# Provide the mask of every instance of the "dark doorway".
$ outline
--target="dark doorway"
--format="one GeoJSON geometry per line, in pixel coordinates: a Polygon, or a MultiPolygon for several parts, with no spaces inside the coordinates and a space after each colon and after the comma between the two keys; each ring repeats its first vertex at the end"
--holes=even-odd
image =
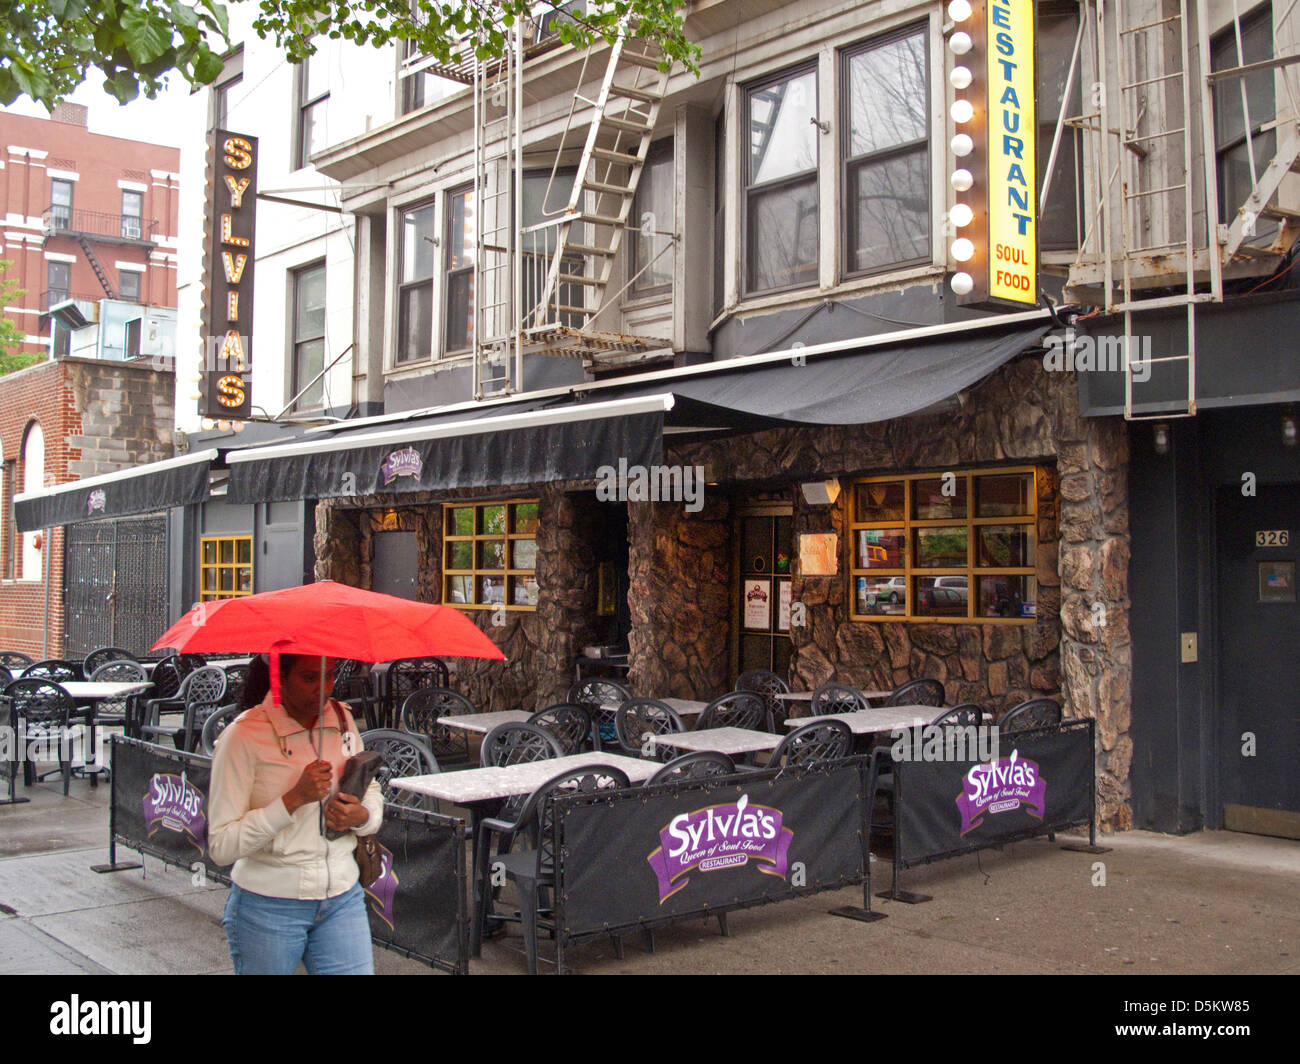
{"type": "Polygon", "coordinates": [[[417,599],[418,556],[415,531],[380,531],[374,533],[372,539],[372,561],[371,590],[411,600],[417,599]]]}
{"type": "Polygon", "coordinates": [[[1300,611],[1296,590],[1296,573],[1300,560],[1300,485],[1262,485],[1254,497],[1243,497],[1239,490],[1225,489],[1220,494],[1218,512],[1218,698],[1219,788],[1225,829],[1300,839],[1300,774],[1294,767],[1300,744],[1300,611]]]}
{"type": "Polygon", "coordinates": [[[594,629],[596,644],[626,648],[631,627],[630,607],[628,603],[629,569],[628,509],[626,503],[603,503],[598,510],[599,523],[594,544],[597,582],[597,603],[594,629]]]}
{"type": "Polygon", "coordinates": [[[793,524],[791,507],[778,505],[740,509],[734,541],[739,552],[738,621],[738,646],[736,656],[736,675],[752,669],[769,669],[782,678],[787,678],[791,653],[790,628],[793,524]]]}
{"type": "Polygon", "coordinates": [[[68,525],[65,545],[65,622],[64,657],[82,657],[98,647],[115,646],[139,655],[145,653],[163,630],[168,612],[167,517],[149,515],[68,525]]]}

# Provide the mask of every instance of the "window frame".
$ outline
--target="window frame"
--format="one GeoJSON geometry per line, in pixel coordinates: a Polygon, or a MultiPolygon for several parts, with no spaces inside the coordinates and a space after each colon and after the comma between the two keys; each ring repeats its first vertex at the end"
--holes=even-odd
{"type": "MultiPolygon", "coordinates": [[[[1218,128],[1214,129],[1215,149],[1215,174],[1220,224],[1232,223],[1240,205],[1230,206],[1228,202],[1225,165],[1228,154],[1245,146],[1248,153],[1254,150],[1257,142],[1271,136],[1272,146],[1264,151],[1266,156],[1277,153],[1277,128],[1263,128],[1273,124],[1277,116],[1277,89],[1274,69],[1262,71],[1267,77],[1273,104],[1267,116],[1251,114],[1251,129],[1244,129],[1229,141],[1220,141],[1218,128]]],[[[1259,23],[1266,25],[1269,32],[1269,58],[1277,56],[1277,36],[1273,16],[1271,0],[1266,0],[1239,17],[1244,45],[1247,30],[1259,23]]],[[[1216,61],[1219,48],[1225,45],[1231,50],[1226,67],[1236,67],[1236,37],[1233,25],[1230,21],[1225,28],[1210,35],[1211,71],[1217,71],[1224,68],[1216,61]]],[[[1250,76],[1231,78],[1215,85],[1212,101],[1216,120],[1219,114],[1221,89],[1225,97],[1231,93],[1234,108],[1239,106],[1241,86],[1250,76]]],[[[1256,168],[1257,175],[1267,165],[1267,160],[1256,168]]],[[[1274,226],[1267,223],[1262,227],[1272,233],[1274,226]]],[[[1253,61],[1245,57],[1247,65],[1253,61]]]]}
{"type": "Polygon", "coordinates": [[[841,223],[837,228],[840,251],[841,281],[892,273],[919,266],[929,265],[934,261],[936,240],[933,226],[934,190],[931,175],[933,160],[932,143],[934,139],[931,73],[931,27],[928,19],[921,19],[841,48],[837,52],[837,86],[839,94],[839,170],[841,223]],[[855,57],[917,35],[924,49],[922,79],[927,93],[923,107],[927,129],[922,137],[856,156],[850,154],[851,121],[850,66],[855,57]],[[855,174],[874,165],[917,154],[924,157],[926,204],[924,215],[928,230],[927,247],[922,255],[857,270],[853,264],[856,253],[854,211],[851,203],[855,174]]]}
{"type": "Polygon", "coordinates": [[[199,602],[218,601],[231,598],[246,597],[254,593],[255,559],[252,548],[252,535],[248,534],[200,536],[198,582],[199,602]],[[220,544],[224,542],[231,542],[233,559],[230,563],[222,562],[220,544]],[[209,543],[216,543],[217,560],[210,563],[204,559],[204,546],[209,543]],[[208,570],[217,572],[216,588],[209,590],[204,587],[204,575],[208,570]],[[220,572],[230,569],[232,588],[227,590],[221,588],[220,572]],[[238,589],[240,570],[248,570],[248,590],[238,589]],[[240,562],[239,546],[242,542],[248,545],[247,562],[240,562]]]}
{"type": "MultiPolygon", "coordinates": [[[[651,144],[641,171],[633,201],[631,219],[634,223],[629,232],[627,271],[629,282],[627,298],[630,302],[672,294],[674,286],[671,276],[676,255],[670,252],[660,252],[660,258],[668,258],[670,278],[667,282],[648,285],[631,279],[636,277],[639,242],[642,238],[640,225],[642,197],[647,175],[652,166],[667,164],[670,208],[669,232],[676,233],[675,209],[676,205],[676,158],[674,137],[670,135],[651,144]]],[[[655,233],[663,233],[663,227],[656,217],[655,233]]],[[[672,237],[663,237],[655,235],[647,239],[672,241],[672,237]]],[[[657,249],[652,247],[649,252],[652,259],[657,249]]]]}
{"type": "MultiPolygon", "coordinates": [[[[1076,251],[1080,246],[1084,227],[1081,215],[1086,176],[1083,165],[1084,147],[1081,130],[1068,126],[1063,127],[1061,145],[1064,152],[1068,138],[1075,162],[1068,187],[1061,182],[1066,175],[1058,154],[1057,169],[1046,209],[1038,209],[1039,252],[1076,251]],[[1073,219],[1074,235],[1070,241],[1056,240],[1044,224],[1049,212],[1063,209],[1067,204],[1073,219]]],[[[1037,104],[1036,109],[1039,150],[1037,154],[1041,173],[1037,174],[1036,194],[1040,196],[1055,131],[1060,104],[1056,103],[1049,107],[1043,107],[1043,73],[1047,66],[1042,60],[1042,36],[1036,27],[1036,53],[1035,60],[1037,104]]],[[[1071,22],[1077,37],[1080,18],[1078,4],[1059,0],[1040,0],[1035,6],[1038,25],[1045,19],[1071,22]]],[[[1086,57],[1086,35],[1081,60],[1077,69],[1071,99],[1068,103],[1069,115],[1078,116],[1082,113],[1083,61],[1086,57]]]]}
{"type": "Polygon", "coordinates": [[[141,271],[118,269],[118,298],[128,302],[140,304],[143,288],[141,271]],[[129,278],[135,278],[135,290],[134,297],[130,298],[125,295],[123,281],[129,278]]]}
{"type": "MultiPolygon", "coordinates": [[[[49,452],[43,426],[39,420],[31,419],[24,428],[20,452],[23,492],[38,491],[44,489],[48,468],[49,452]]],[[[21,581],[40,584],[45,578],[45,565],[51,529],[44,532],[37,530],[22,533],[17,549],[16,578],[21,581]],[[34,557],[36,571],[34,575],[29,575],[29,561],[34,557]]]]}
{"type": "Polygon", "coordinates": [[[135,189],[120,189],[121,197],[120,228],[122,237],[139,240],[143,238],[144,193],[135,189]],[[131,214],[127,211],[128,197],[135,197],[138,201],[138,213],[131,214]],[[134,232],[129,231],[128,221],[135,221],[134,232]]]}
{"type": "MultiPolygon", "coordinates": [[[[291,305],[290,354],[289,362],[290,374],[290,396],[296,396],[305,385],[301,351],[304,346],[319,341],[321,345],[321,364],[325,367],[325,339],[327,330],[326,313],[329,299],[323,298],[321,308],[321,330],[319,334],[299,335],[299,313],[303,298],[304,280],[308,275],[319,271],[324,279],[327,287],[326,260],[323,258],[290,270],[292,293],[291,305]]],[[[299,411],[325,409],[325,379],[323,375],[318,383],[321,391],[320,402],[310,402],[306,398],[295,401],[294,409],[299,411]]]]}
{"type": "Polygon", "coordinates": [[[222,58],[223,72],[212,88],[209,111],[209,131],[217,129],[229,129],[228,123],[230,106],[229,93],[242,82],[244,61],[243,44],[239,44],[222,58]]]}
{"type": "Polygon", "coordinates": [[[744,85],[740,102],[740,126],[745,138],[739,145],[738,163],[742,180],[741,211],[741,299],[751,299],[817,287],[820,282],[821,254],[821,173],[824,157],[819,140],[813,140],[817,147],[817,160],[810,170],[757,184],[751,183],[752,143],[749,138],[752,118],[752,98],[756,92],[781,82],[812,74],[814,94],[814,114],[820,114],[820,65],[818,55],[798,64],[786,67],[744,85]],[[812,260],[812,276],[810,280],[772,287],[758,288],[753,286],[754,251],[756,246],[752,229],[754,218],[752,203],[755,196],[805,185],[811,187],[816,205],[817,228],[817,247],[812,260]]]}
{"type": "Polygon", "coordinates": [[[441,604],[464,610],[492,610],[502,607],[509,611],[536,612],[537,603],[514,603],[509,593],[515,580],[531,578],[533,586],[537,587],[537,565],[530,569],[512,566],[512,543],[532,540],[535,552],[541,526],[541,511],[540,498],[512,498],[496,500],[461,500],[442,504],[442,534],[440,562],[441,604]],[[458,602],[450,595],[451,579],[470,577],[475,599],[479,594],[480,578],[497,576],[503,580],[503,600],[499,602],[458,602]],[[479,566],[479,546],[484,543],[504,543],[504,565],[499,569],[479,566]],[[482,511],[495,507],[505,507],[505,530],[501,533],[482,532],[482,511]],[[515,508],[521,505],[537,506],[537,526],[530,532],[515,531],[515,508]],[[451,568],[449,546],[454,543],[472,543],[471,569],[451,568]],[[452,511],[472,509],[474,533],[467,535],[450,532],[452,511]]]}
{"type": "Polygon", "coordinates": [[[1037,564],[1044,542],[1039,526],[1043,515],[1038,496],[1047,471],[1040,465],[1009,466],[856,477],[848,482],[849,499],[845,507],[845,570],[848,575],[848,601],[851,621],[876,623],[1035,624],[1039,620],[1036,610],[1042,591],[1037,582],[1037,564]],[[1033,601],[1036,613],[1026,616],[983,616],[978,611],[979,578],[1000,576],[1027,577],[1034,582],[1033,601]],[[983,566],[978,563],[978,529],[982,527],[1023,525],[1031,537],[1034,565],[1010,566],[983,566]],[[1023,514],[981,517],[976,513],[976,481],[983,478],[1028,474],[1032,478],[1027,512],[1023,514]],[[948,472],[954,473],[965,484],[967,516],[960,518],[913,518],[915,498],[914,483],[941,479],[948,472]],[[918,529],[965,526],[967,537],[967,561],[962,566],[920,566],[915,563],[915,534],[918,529]],[[963,616],[916,613],[918,579],[963,576],[967,582],[967,613],[963,616]],[[904,485],[903,519],[890,521],[863,519],[856,513],[857,487],[875,482],[904,485]],[[874,576],[887,579],[901,577],[905,580],[904,610],[900,614],[860,613],[857,592],[858,580],[874,576]],[[871,529],[902,533],[905,542],[901,566],[862,567],[857,561],[858,532],[871,529]]]}
{"type": "Polygon", "coordinates": [[[395,241],[396,256],[392,276],[396,278],[396,284],[392,323],[393,333],[393,346],[390,370],[397,371],[427,364],[440,356],[439,333],[435,319],[438,309],[436,298],[441,295],[438,283],[439,266],[438,241],[440,210],[444,210],[443,201],[447,195],[444,191],[440,196],[426,197],[398,206],[395,211],[397,237],[395,241]],[[406,248],[407,231],[406,218],[422,210],[430,210],[432,222],[427,235],[435,241],[434,253],[431,257],[429,274],[410,280],[403,280],[403,266],[406,248]],[[429,350],[410,358],[401,357],[406,346],[403,337],[403,298],[405,293],[420,287],[427,287],[429,292],[429,318],[427,324],[429,339],[429,350]]]}
{"type": "Polygon", "coordinates": [[[71,229],[75,203],[75,188],[76,182],[65,178],[58,178],[50,177],[49,207],[52,223],[55,218],[57,210],[61,215],[66,211],[66,217],[63,224],[53,226],[56,228],[71,229]],[[55,204],[55,186],[61,186],[67,188],[67,204],[55,204]]]}
{"type": "MultiPolygon", "coordinates": [[[[474,200],[474,186],[470,184],[446,190],[443,194],[443,212],[445,243],[443,251],[442,306],[441,357],[450,357],[472,353],[474,349],[475,326],[473,277],[476,267],[473,254],[466,254],[466,246],[461,248],[462,257],[469,259],[468,264],[453,269],[451,262],[453,247],[452,235],[454,202],[461,197],[465,197],[467,219],[474,200]],[[451,302],[454,280],[466,275],[471,275],[471,283],[466,291],[468,302],[465,312],[467,343],[453,348],[449,331],[453,319],[451,302]]],[[[472,241],[467,241],[467,246],[472,246],[472,241]]],[[[473,225],[479,224],[475,217],[473,225]]]]}
{"type": "Polygon", "coordinates": [[[311,128],[310,117],[317,108],[324,109],[328,104],[330,93],[327,78],[325,90],[314,97],[307,97],[310,79],[309,65],[314,61],[324,61],[320,49],[315,53],[305,58],[296,71],[296,105],[295,128],[294,169],[298,170],[309,166],[310,146],[308,140],[311,128]]]}

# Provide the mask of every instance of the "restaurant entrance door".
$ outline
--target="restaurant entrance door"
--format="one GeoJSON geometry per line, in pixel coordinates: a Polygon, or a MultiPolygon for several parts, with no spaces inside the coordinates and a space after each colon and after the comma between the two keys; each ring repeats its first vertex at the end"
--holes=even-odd
{"type": "Polygon", "coordinates": [[[1300,744],[1300,604],[1297,600],[1296,571],[1300,564],[1300,485],[1258,485],[1256,497],[1243,497],[1237,488],[1222,490],[1219,500],[1218,556],[1218,700],[1219,791],[1225,829],[1300,839],[1300,774],[1294,770],[1300,744]]]}
{"type": "Polygon", "coordinates": [[[739,554],[737,591],[738,620],[733,629],[738,635],[733,659],[735,675],[757,668],[768,669],[786,679],[791,655],[790,626],[793,510],[789,504],[743,507],[738,510],[733,541],[739,554]]]}

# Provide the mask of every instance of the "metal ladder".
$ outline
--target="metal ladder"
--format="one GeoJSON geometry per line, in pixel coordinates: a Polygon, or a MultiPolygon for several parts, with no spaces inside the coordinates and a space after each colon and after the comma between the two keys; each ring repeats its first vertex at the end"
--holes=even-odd
{"type": "Polygon", "coordinates": [[[534,335],[563,326],[589,331],[605,300],[669,78],[669,72],[658,69],[665,60],[655,44],[639,41],[629,46],[626,19],[612,45],[601,87],[595,99],[576,93],[570,123],[580,103],[594,108],[569,200],[558,216],[523,231],[528,261],[548,263],[544,280],[528,287],[539,294],[525,310],[523,330],[534,335]]]}
{"type": "Polygon", "coordinates": [[[99,261],[87,239],[80,233],[76,233],[75,238],[85,255],[103,290],[109,299],[116,299],[117,297],[105,270],[99,261]]]}

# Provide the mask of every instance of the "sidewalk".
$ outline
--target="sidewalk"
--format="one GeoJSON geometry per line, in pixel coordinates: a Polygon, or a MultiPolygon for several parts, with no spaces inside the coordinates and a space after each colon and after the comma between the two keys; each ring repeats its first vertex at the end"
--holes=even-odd
{"type": "MultiPolygon", "coordinates": [[[[1300,973],[1300,842],[1215,831],[1181,837],[1131,832],[1098,840],[1114,850],[1099,856],[1065,851],[1043,838],[903,872],[903,889],[931,894],[934,900],[917,906],[873,899],[873,908],[889,917],[867,925],[827,915],[837,905],[861,905],[862,890],[855,888],[729,914],[731,938],[722,939],[715,920],[682,923],[656,933],[656,954],[644,953],[639,935],[627,936],[625,959],[618,962],[609,941],[597,941],[566,953],[573,971],[590,974],[921,973],[977,974],[1300,973]]],[[[31,803],[0,807],[0,974],[226,974],[232,970],[219,920],[227,892],[223,886],[194,886],[189,873],[146,856],[145,869],[96,875],[89,866],[106,861],[109,788],[74,779],[70,797],[54,782],[19,790],[31,803]]],[[[522,941],[516,929],[488,944],[470,967],[475,974],[523,973],[522,941]]],[[[433,974],[426,966],[376,948],[376,970],[382,974],[433,974]]],[[[873,890],[887,887],[891,865],[873,861],[873,890]]],[[[544,942],[542,971],[552,970],[553,949],[544,942]]],[[[119,848],[119,860],[134,860],[136,854],[119,848]]]]}

